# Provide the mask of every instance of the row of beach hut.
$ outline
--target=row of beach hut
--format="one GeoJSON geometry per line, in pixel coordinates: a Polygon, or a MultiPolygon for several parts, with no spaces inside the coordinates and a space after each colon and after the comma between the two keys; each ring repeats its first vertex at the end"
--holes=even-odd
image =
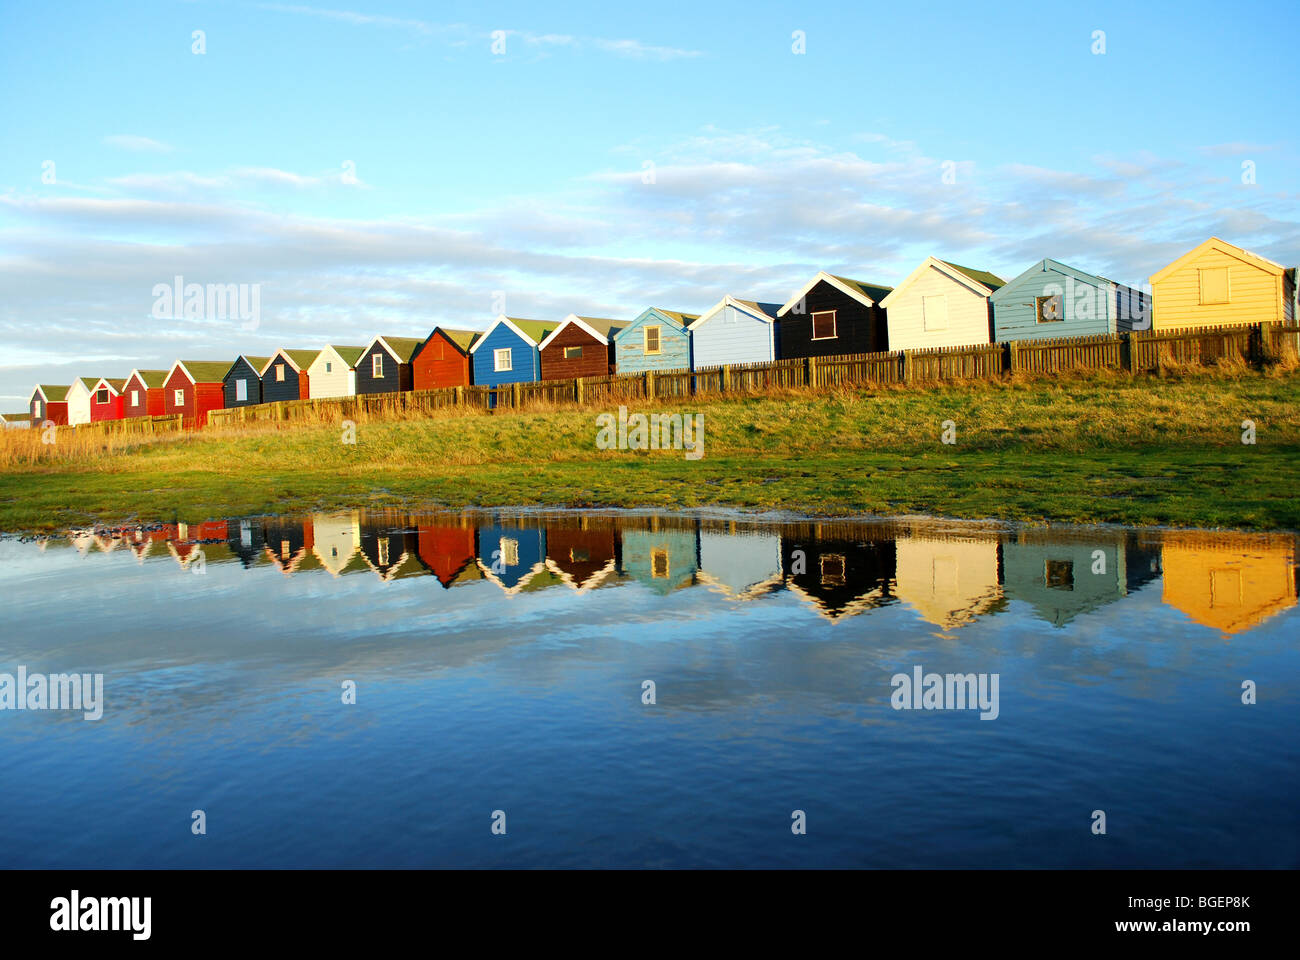
{"type": "Polygon", "coordinates": [[[169,369],[134,369],[124,378],[82,377],[70,385],[38,385],[31,395],[29,412],[8,419],[71,424],[147,416],[179,415],[202,427],[213,410],[287,400],[324,398],[476,385],[498,387],[514,383],[769,362],[777,360],[1116,333],[1146,328],[1169,329],[1265,322],[1294,323],[1298,316],[1296,271],[1213,237],[1152,276],[1150,294],[1047,258],[1008,282],[992,273],[929,257],[895,288],[819,271],[783,305],[727,295],[703,314],[651,307],[631,321],[570,315],[557,323],[499,315],[485,331],[436,327],[424,337],[374,336],[366,345],[329,345],[314,349],[280,349],[270,356],[244,356],[218,361],[177,360],[169,369]]]}

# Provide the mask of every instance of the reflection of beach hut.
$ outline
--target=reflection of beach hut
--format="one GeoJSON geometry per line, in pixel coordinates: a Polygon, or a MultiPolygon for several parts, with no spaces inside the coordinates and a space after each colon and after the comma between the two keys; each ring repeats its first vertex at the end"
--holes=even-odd
{"type": "Polygon", "coordinates": [[[947,631],[965,626],[1000,607],[1002,591],[999,585],[999,544],[995,536],[977,539],[938,536],[904,536],[897,541],[897,597],[915,610],[922,619],[947,631]]]}
{"type": "Polygon", "coordinates": [[[1079,614],[1096,609],[1128,594],[1127,555],[1122,541],[1047,541],[1030,534],[1004,546],[1004,583],[1008,598],[1029,603],[1042,619],[1056,626],[1063,626],[1079,614]]]}
{"type": "Polygon", "coordinates": [[[893,539],[875,540],[782,536],[782,562],[787,588],[813,607],[819,614],[833,621],[895,602],[893,585],[896,565],[896,549],[893,539]]]}
{"type": "Polygon", "coordinates": [[[546,534],[543,528],[496,525],[492,524],[479,528],[477,562],[485,578],[494,582],[508,594],[518,593],[534,577],[545,569],[546,547],[546,534]]]}
{"type": "Polygon", "coordinates": [[[420,560],[445,589],[460,579],[467,568],[476,566],[475,528],[467,521],[463,519],[458,522],[420,523],[417,527],[417,547],[420,560]]]}
{"type": "Polygon", "coordinates": [[[612,523],[593,523],[585,520],[573,525],[549,524],[546,530],[547,567],[568,586],[583,591],[596,588],[614,572],[616,565],[616,533],[612,523]]]}
{"type": "Polygon", "coordinates": [[[1224,535],[1171,533],[1165,535],[1161,550],[1164,603],[1177,608],[1194,621],[1229,635],[1247,630],[1295,605],[1297,600],[1297,576],[1294,539],[1288,536],[1268,535],[1224,535]]]}
{"type": "Polygon", "coordinates": [[[699,580],[713,590],[735,600],[749,600],[773,591],[782,581],[781,558],[781,541],[778,535],[761,531],[735,530],[730,533],[702,530],[699,534],[699,580]]]}
{"type": "Polygon", "coordinates": [[[417,539],[414,531],[390,528],[378,523],[363,523],[361,527],[360,546],[361,552],[370,568],[385,582],[423,574],[424,570],[417,558],[417,539]]]}
{"type": "Polygon", "coordinates": [[[268,558],[279,567],[284,574],[291,574],[300,570],[312,555],[314,544],[314,526],[311,520],[297,521],[275,519],[263,523],[264,549],[268,558]]]}
{"type": "Polygon", "coordinates": [[[311,520],[313,531],[313,552],[320,565],[333,576],[338,577],[344,572],[357,555],[361,538],[359,513],[353,510],[351,513],[334,515],[314,514],[311,520]]]}
{"type": "Polygon", "coordinates": [[[248,568],[257,564],[265,558],[265,540],[262,521],[252,519],[242,519],[237,521],[231,521],[228,526],[227,545],[233,555],[238,557],[243,567],[248,568]]]}
{"type": "Polygon", "coordinates": [[[626,528],[621,533],[622,547],[621,554],[623,573],[639,581],[656,593],[663,595],[692,584],[698,568],[697,535],[694,529],[671,528],[632,530],[626,528]]]}

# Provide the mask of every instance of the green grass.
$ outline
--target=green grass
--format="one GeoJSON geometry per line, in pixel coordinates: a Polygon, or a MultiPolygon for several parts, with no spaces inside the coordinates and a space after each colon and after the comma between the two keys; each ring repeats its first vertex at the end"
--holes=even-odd
{"type": "Polygon", "coordinates": [[[679,452],[601,451],[595,445],[597,410],[448,417],[358,424],[356,445],[344,445],[338,425],[260,426],[135,442],[104,451],[59,442],[28,457],[9,449],[0,466],[0,530],[49,530],[92,521],[189,519],[363,506],[504,506],[517,505],[686,508],[716,506],[830,515],[868,514],[1270,529],[1300,529],[1300,500],[1294,492],[1300,460],[1300,374],[1241,373],[1234,376],[1186,376],[1169,379],[1101,376],[1022,384],[1000,383],[912,390],[855,391],[632,406],[632,412],[703,412],[706,458],[690,462],[679,452]],[[956,422],[957,444],[939,443],[944,420],[956,422]],[[1256,422],[1257,444],[1240,442],[1245,418],[1256,422]]]}

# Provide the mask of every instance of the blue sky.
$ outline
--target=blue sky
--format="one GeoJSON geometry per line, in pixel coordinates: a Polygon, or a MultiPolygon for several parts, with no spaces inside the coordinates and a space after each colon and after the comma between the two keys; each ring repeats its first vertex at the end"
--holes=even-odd
{"type": "Polygon", "coordinates": [[[314,5],[220,2],[22,4],[1,0],[0,22],[0,403],[20,409],[33,384],[168,365],[176,358],[209,359],[428,331],[434,323],[484,328],[502,301],[511,315],[556,319],[570,312],[629,318],[648,305],[702,311],[727,293],[782,302],[819,268],[891,285],[931,254],[1012,277],[1046,255],[1134,284],[1213,233],[1290,266],[1300,262],[1300,144],[1296,135],[1294,43],[1300,11],[1293,3],[1160,5],[1094,4],[1051,10],[1040,4],[898,4],[882,10],[860,4],[348,3],[314,5]],[[180,275],[193,284],[259,284],[261,315],[255,330],[235,318],[156,319],[153,288],[180,275]],[[794,31],[804,31],[806,53],[794,53],[794,31]],[[205,52],[194,54],[193,31],[202,29],[205,52]]]}

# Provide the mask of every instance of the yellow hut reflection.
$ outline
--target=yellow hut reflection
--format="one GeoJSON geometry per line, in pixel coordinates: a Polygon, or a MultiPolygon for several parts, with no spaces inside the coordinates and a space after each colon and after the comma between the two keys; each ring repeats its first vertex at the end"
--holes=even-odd
{"type": "Polygon", "coordinates": [[[1294,538],[1288,536],[1232,534],[1175,534],[1166,535],[1162,544],[1163,602],[1180,610],[1195,622],[1231,635],[1251,628],[1296,604],[1297,588],[1294,538]]]}
{"type": "Polygon", "coordinates": [[[947,631],[967,625],[1001,605],[1003,596],[999,581],[999,543],[995,536],[977,539],[914,535],[900,537],[897,544],[896,597],[909,605],[926,621],[947,631]]]}

